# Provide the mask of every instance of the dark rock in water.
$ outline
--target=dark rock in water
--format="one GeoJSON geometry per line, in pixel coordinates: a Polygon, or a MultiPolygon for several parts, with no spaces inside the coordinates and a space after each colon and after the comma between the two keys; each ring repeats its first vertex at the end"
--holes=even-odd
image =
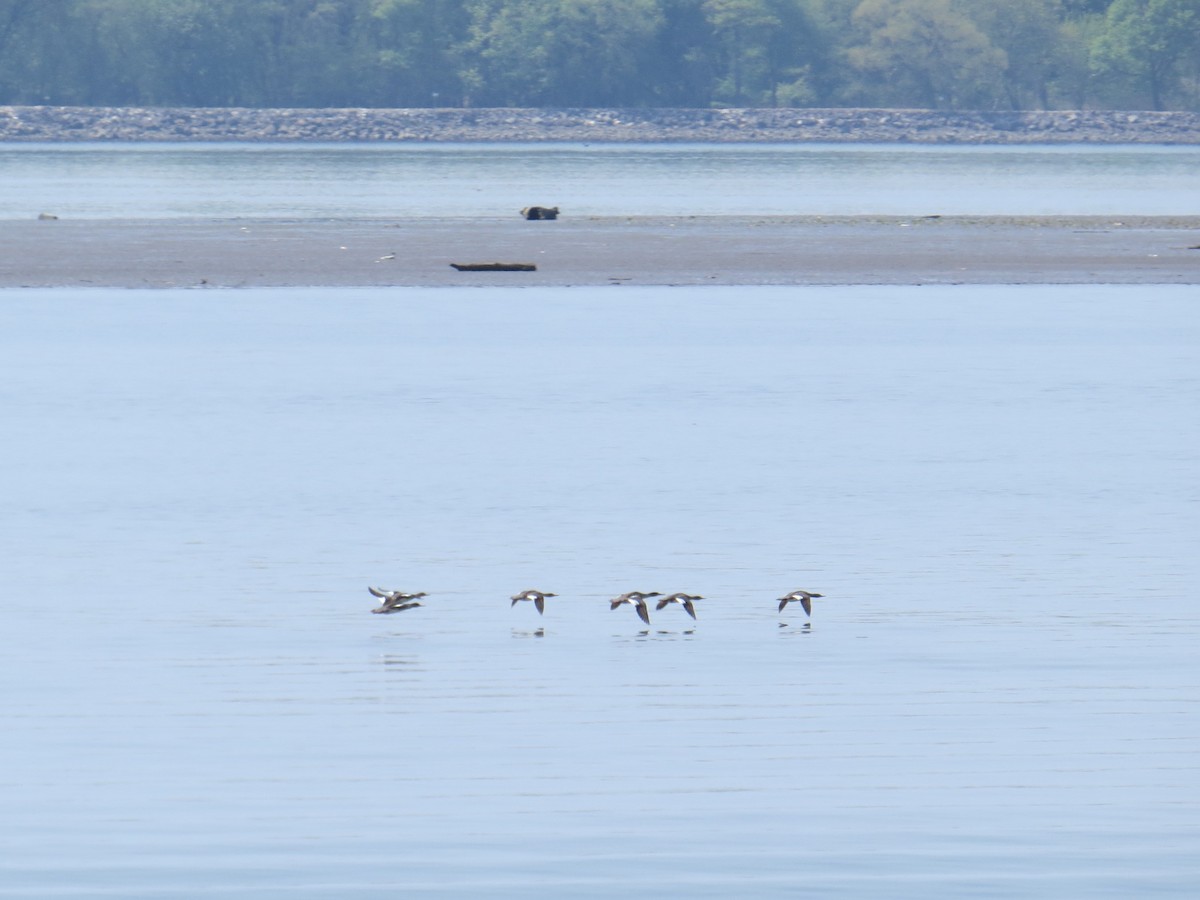
{"type": "Polygon", "coordinates": [[[559,214],[559,207],[550,207],[532,206],[521,209],[520,214],[527,220],[556,220],[559,214]]]}

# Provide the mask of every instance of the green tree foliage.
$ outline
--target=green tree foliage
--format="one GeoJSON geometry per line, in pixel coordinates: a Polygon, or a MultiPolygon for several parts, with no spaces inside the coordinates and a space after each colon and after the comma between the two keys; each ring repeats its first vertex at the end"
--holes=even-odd
{"type": "Polygon", "coordinates": [[[1095,53],[1099,74],[1113,81],[1119,88],[1130,91],[1145,93],[1153,109],[1163,109],[1168,97],[1180,101],[1189,93],[1194,103],[1197,93],[1197,77],[1200,73],[1200,0],[1115,0],[1107,11],[1104,29],[1095,42],[1095,53]]]}
{"type": "Polygon", "coordinates": [[[93,6],[102,16],[105,36],[121,49],[112,55],[110,66],[122,59],[130,61],[127,88],[151,105],[178,103],[185,105],[233,105],[243,98],[262,95],[264,62],[261,56],[261,32],[266,16],[247,16],[236,0],[176,0],[167,4],[158,0],[106,0],[93,6]]]}
{"type": "Polygon", "coordinates": [[[0,0],[0,103],[5,97],[20,98],[25,102],[49,104],[83,102],[81,87],[87,75],[80,67],[79,51],[84,43],[76,25],[78,3],[74,0],[0,0]],[[49,38],[56,33],[62,37],[56,41],[49,38]]]}
{"type": "Polygon", "coordinates": [[[725,73],[715,84],[718,100],[732,106],[779,106],[782,98],[785,105],[805,105],[815,98],[808,81],[810,71],[821,55],[815,29],[806,9],[795,0],[704,0],[702,8],[712,37],[709,45],[715,53],[714,71],[725,73]]]}
{"type": "Polygon", "coordinates": [[[1200,0],[0,0],[0,104],[26,104],[364,107],[445,106],[905,106],[946,108],[1150,107],[1200,109],[1200,0]]]}
{"type": "Polygon", "coordinates": [[[459,105],[464,97],[457,50],[468,34],[468,21],[460,4],[434,0],[372,0],[368,7],[368,16],[359,20],[358,27],[364,71],[359,77],[370,79],[371,92],[384,106],[409,107],[459,105]]]}
{"type": "Polygon", "coordinates": [[[1055,48],[1051,100],[1058,99],[1058,105],[1066,108],[1083,109],[1095,103],[1098,85],[1095,74],[1092,49],[1098,36],[1104,28],[1103,16],[1087,14],[1067,18],[1059,27],[1060,39],[1055,48]]]}
{"type": "Polygon", "coordinates": [[[972,16],[994,47],[1004,53],[1004,64],[1001,70],[1001,80],[1007,104],[1014,109],[1050,106],[1050,86],[1058,70],[1059,56],[1067,39],[1059,28],[1065,13],[1060,0],[1005,0],[1005,2],[980,4],[971,9],[972,16]]]}
{"type": "Polygon", "coordinates": [[[848,49],[849,62],[862,74],[864,85],[880,85],[891,103],[909,106],[945,109],[959,107],[992,106],[1001,74],[1007,65],[1006,58],[968,17],[954,8],[950,0],[865,0],[854,10],[853,21],[860,35],[859,42],[848,49]]]}
{"type": "Polygon", "coordinates": [[[656,61],[654,90],[656,101],[664,105],[683,107],[694,106],[707,107],[712,103],[714,87],[719,71],[719,63],[714,53],[711,26],[703,8],[705,0],[661,0],[660,5],[663,19],[655,40],[653,55],[656,61]]]}
{"type": "Polygon", "coordinates": [[[525,0],[519,4],[503,0],[472,0],[469,9],[471,37],[463,49],[468,88],[475,105],[518,106],[641,106],[654,99],[649,77],[656,35],[664,19],[655,0],[525,0]]]}

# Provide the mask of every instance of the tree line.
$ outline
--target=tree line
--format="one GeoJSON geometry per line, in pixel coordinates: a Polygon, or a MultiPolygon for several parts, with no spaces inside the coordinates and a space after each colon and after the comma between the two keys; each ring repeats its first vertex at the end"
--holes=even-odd
{"type": "Polygon", "coordinates": [[[1200,109],[1200,0],[0,0],[0,103],[18,105],[325,107],[712,107],[716,106],[891,107],[946,109],[1200,109]]]}

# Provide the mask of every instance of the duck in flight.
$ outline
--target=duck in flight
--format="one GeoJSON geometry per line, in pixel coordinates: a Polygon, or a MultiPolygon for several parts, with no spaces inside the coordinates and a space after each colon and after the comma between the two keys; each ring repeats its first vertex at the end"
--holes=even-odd
{"type": "Polygon", "coordinates": [[[377,614],[391,614],[405,611],[417,607],[421,607],[423,604],[419,602],[405,602],[399,601],[395,603],[387,602],[379,607],[371,609],[371,612],[377,614]]]}
{"type": "Polygon", "coordinates": [[[660,592],[641,592],[635,591],[621,595],[610,602],[610,609],[614,610],[624,604],[629,604],[634,606],[639,617],[645,624],[650,624],[648,609],[645,600],[649,597],[661,596],[660,592]]]}
{"type": "Polygon", "coordinates": [[[701,599],[705,599],[700,595],[691,595],[684,593],[675,593],[661,598],[656,605],[656,610],[662,611],[668,604],[675,603],[680,604],[693,619],[697,619],[693,601],[701,599]]]}
{"type": "Polygon", "coordinates": [[[372,613],[381,614],[388,614],[400,612],[424,605],[416,601],[420,598],[426,596],[426,592],[409,593],[368,586],[369,593],[383,601],[380,606],[371,610],[372,613]]]}
{"type": "Polygon", "coordinates": [[[796,590],[779,599],[779,611],[782,612],[789,602],[798,601],[801,605],[807,615],[811,616],[812,599],[824,597],[822,594],[809,592],[804,590],[796,590]]]}
{"type": "Polygon", "coordinates": [[[534,604],[539,614],[544,614],[545,598],[557,596],[555,593],[538,591],[539,590],[529,589],[521,592],[513,596],[511,606],[515,606],[518,602],[525,601],[532,601],[534,604]]]}

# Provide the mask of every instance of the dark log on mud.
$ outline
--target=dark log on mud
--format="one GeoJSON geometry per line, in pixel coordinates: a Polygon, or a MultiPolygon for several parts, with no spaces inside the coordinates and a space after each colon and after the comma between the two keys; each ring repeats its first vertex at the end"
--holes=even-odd
{"type": "Polygon", "coordinates": [[[452,267],[458,271],[478,272],[483,271],[507,271],[528,272],[537,271],[536,265],[529,263],[509,263],[494,262],[490,263],[450,263],[452,267]]]}

